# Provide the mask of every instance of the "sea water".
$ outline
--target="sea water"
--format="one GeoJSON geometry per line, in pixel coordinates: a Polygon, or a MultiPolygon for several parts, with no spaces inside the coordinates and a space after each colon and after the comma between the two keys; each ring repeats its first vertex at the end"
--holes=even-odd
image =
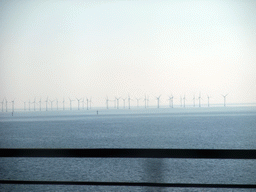
{"type": "MultiPolygon", "coordinates": [[[[187,149],[256,149],[256,107],[242,107],[182,108],[165,108],[155,109],[151,108],[121,109],[110,109],[51,111],[15,112],[13,116],[9,113],[0,113],[0,148],[7,148],[157,148],[166,149],[170,148],[187,149]]],[[[255,160],[187,159],[160,159],[146,158],[136,159],[110,158],[106,159],[98,158],[0,158],[0,178],[13,180],[80,181],[143,182],[176,183],[202,183],[225,184],[256,184],[256,165],[255,160]]],[[[217,191],[213,189],[169,188],[128,187],[82,186],[22,185],[0,185],[0,191],[217,191]]],[[[218,189],[218,191],[256,191],[251,189],[218,189]]]]}

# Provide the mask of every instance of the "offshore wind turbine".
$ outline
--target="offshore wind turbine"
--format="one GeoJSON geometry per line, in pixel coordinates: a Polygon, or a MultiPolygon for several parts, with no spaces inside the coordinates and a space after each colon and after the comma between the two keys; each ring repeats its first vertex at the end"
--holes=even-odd
{"type": "Polygon", "coordinates": [[[183,99],[184,107],[185,109],[185,100],[186,102],[185,93],[183,99]]]}
{"type": "Polygon", "coordinates": [[[170,97],[169,95],[169,107],[173,108],[173,98],[174,98],[172,94],[170,97]]]}
{"type": "Polygon", "coordinates": [[[80,108],[80,100],[82,100],[82,98],[78,99],[79,98],[76,98],[78,102],[78,110],[80,110],[79,106],[80,108]]]}
{"type": "Polygon", "coordinates": [[[161,95],[158,96],[160,97],[156,97],[157,101],[157,108],[159,108],[160,99],[161,95]]]}
{"type": "Polygon", "coordinates": [[[51,110],[53,110],[52,107],[52,105],[55,100],[50,100],[51,104],[51,110]]]}
{"type": "Polygon", "coordinates": [[[12,102],[12,112],[14,112],[14,100],[16,99],[14,99],[10,102],[12,102]]]}
{"type": "Polygon", "coordinates": [[[8,105],[7,107],[8,103],[7,99],[5,99],[6,103],[6,113],[8,110],[8,105]]]}
{"type": "Polygon", "coordinates": [[[147,108],[149,100],[149,97],[148,99],[145,93],[144,103],[145,101],[145,108],[147,108]]]}
{"type": "Polygon", "coordinates": [[[131,99],[129,93],[128,96],[128,104],[130,110],[130,103],[131,99]]]}
{"type": "Polygon", "coordinates": [[[142,98],[136,98],[137,102],[137,107],[139,107],[139,100],[142,98]]]}
{"type": "Polygon", "coordinates": [[[201,101],[202,97],[201,99],[201,93],[199,93],[199,98],[198,96],[199,103],[199,107],[201,107],[201,101]]]}
{"type": "Polygon", "coordinates": [[[32,102],[34,105],[34,111],[36,111],[35,105],[36,103],[36,97],[35,97],[33,102],[32,102]]]}
{"type": "Polygon", "coordinates": [[[106,96],[106,109],[108,109],[108,103],[109,101],[108,96],[106,96]]]}
{"type": "Polygon", "coordinates": [[[195,107],[195,94],[193,97],[193,107],[195,107]]]}
{"type": "Polygon", "coordinates": [[[122,97],[116,98],[118,97],[115,97],[117,104],[117,109],[119,109],[119,99],[122,97]]]}
{"type": "Polygon", "coordinates": [[[224,99],[224,108],[226,105],[226,97],[228,94],[224,95],[222,95],[224,99]]]}
{"type": "Polygon", "coordinates": [[[23,101],[24,105],[24,111],[26,111],[26,101],[23,101]]]}
{"type": "Polygon", "coordinates": [[[72,101],[73,101],[75,100],[71,100],[69,97],[70,103],[70,110],[72,110],[72,101]]]}
{"type": "Polygon", "coordinates": [[[63,106],[63,112],[65,109],[65,98],[63,96],[63,102],[62,100],[63,106]]]}
{"type": "Polygon", "coordinates": [[[123,102],[123,108],[125,108],[125,102],[126,98],[122,98],[123,102]]]}
{"type": "Polygon", "coordinates": [[[41,110],[41,96],[39,102],[40,112],[41,110]]]}
{"type": "Polygon", "coordinates": [[[4,98],[1,103],[2,105],[2,112],[3,112],[4,100],[4,98]]]}
{"type": "Polygon", "coordinates": [[[86,97],[87,105],[87,111],[88,109],[89,99],[86,97]]]}
{"type": "Polygon", "coordinates": [[[46,100],[45,99],[46,107],[46,111],[48,111],[48,96],[46,100]]]}
{"type": "Polygon", "coordinates": [[[208,101],[208,107],[210,107],[210,101],[209,103],[210,97],[211,96],[207,95],[208,101]]]}

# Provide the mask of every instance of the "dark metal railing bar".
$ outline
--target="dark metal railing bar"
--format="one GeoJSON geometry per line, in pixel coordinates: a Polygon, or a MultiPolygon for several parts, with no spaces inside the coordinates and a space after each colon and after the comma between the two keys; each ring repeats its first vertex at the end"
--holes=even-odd
{"type": "Polygon", "coordinates": [[[190,159],[188,158],[199,159],[256,159],[256,150],[231,149],[114,149],[107,148],[105,149],[30,149],[26,149],[22,148],[18,149],[13,149],[2,148],[0,151],[0,157],[29,157],[62,158],[183,158],[190,159]]]}
{"type": "Polygon", "coordinates": [[[0,180],[0,184],[19,184],[40,185],[87,185],[108,186],[131,186],[152,187],[170,187],[191,188],[256,188],[256,185],[248,184],[201,184],[195,183],[197,184],[191,183],[158,183],[138,182],[102,182],[86,181],[88,182],[80,181],[34,181],[14,180],[0,180]]]}

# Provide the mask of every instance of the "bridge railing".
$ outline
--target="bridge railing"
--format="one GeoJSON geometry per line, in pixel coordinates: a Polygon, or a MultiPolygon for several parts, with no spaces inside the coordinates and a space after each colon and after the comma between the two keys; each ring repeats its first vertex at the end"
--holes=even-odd
{"type": "MultiPolygon", "coordinates": [[[[104,149],[8,149],[0,149],[0,157],[5,157],[18,158],[22,157],[31,158],[174,158],[197,159],[256,159],[256,150],[249,150],[227,149],[115,149],[117,148],[111,149],[110,148],[104,149]]],[[[256,188],[256,184],[221,184],[187,183],[162,183],[140,182],[110,182],[88,181],[49,181],[15,180],[0,180],[0,184],[27,184],[50,185],[87,185],[110,186],[136,186],[159,187],[167,187],[208,188],[256,188]]]]}

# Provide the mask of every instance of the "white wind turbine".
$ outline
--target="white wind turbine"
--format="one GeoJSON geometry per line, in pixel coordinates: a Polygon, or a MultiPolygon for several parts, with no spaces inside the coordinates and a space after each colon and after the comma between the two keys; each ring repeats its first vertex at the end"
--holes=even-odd
{"type": "Polygon", "coordinates": [[[3,112],[4,100],[4,98],[1,103],[2,105],[2,112],[3,112]]]}
{"type": "Polygon", "coordinates": [[[128,105],[130,110],[130,102],[132,99],[131,100],[129,93],[128,96],[128,105]]]}
{"type": "Polygon", "coordinates": [[[8,110],[8,102],[6,98],[5,97],[6,105],[6,113],[8,110]]]}
{"type": "Polygon", "coordinates": [[[72,101],[73,101],[75,100],[71,100],[69,97],[70,103],[70,110],[72,110],[72,101]]]}
{"type": "Polygon", "coordinates": [[[24,111],[26,111],[26,101],[22,101],[24,104],[24,111]]]}
{"type": "Polygon", "coordinates": [[[78,99],[79,98],[76,98],[78,102],[78,110],[80,110],[80,100],[82,100],[82,98],[78,99]]]}
{"type": "Polygon", "coordinates": [[[126,98],[122,98],[123,102],[123,108],[125,108],[125,102],[126,98]]]}
{"type": "Polygon", "coordinates": [[[35,97],[33,102],[32,102],[34,105],[34,111],[36,111],[35,104],[36,106],[36,97],[35,97]]]}
{"type": "Polygon", "coordinates": [[[108,109],[108,103],[109,101],[108,96],[106,96],[106,109],[108,109]]]}
{"type": "Polygon", "coordinates": [[[86,97],[87,105],[87,111],[88,109],[89,99],[86,97]]]}
{"type": "Polygon", "coordinates": [[[211,96],[207,95],[208,103],[208,107],[210,107],[210,97],[211,96]]]}
{"type": "Polygon", "coordinates": [[[173,108],[173,100],[174,98],[172,94],[171,95],[170,97],[169,95],[169,107],[173,108]]]}
{"type": "Polygon", "coordinates": [[[157,108],[159,108],[160,100],[161,95],[160,94],[157,98],[156,96],[157,104],[157,108]]]}
{"type": "Polygon", "coordinates": [[[63,96],[63,102],[62,100],[63,108],[63,112],[65,109],[65,98],[63,96]]]}
{"type": "Polygon", "coordinates": [[[46,111],[48,111],[48,96],[46,100],[45,99],[46,107],[46,111]]]}
{"type": "Polygon", "coordinates": [[[141,100],[141,98],[136,98],[137,102],[137,106],[139,109],[139,100],[141,100]]]}
{"type": "Polygon", "coordinates": [[[195,107],[195,94],[193,97],[193,107],[195,107]]]}
{"type": "Polygon", "coordinates": [[[54,105],[52,105],[55,100],[50,100],[51,104],[51,110],[53,110],[52,106],[54,105]]]}
{"type": "Polygon", "coordinates": [[[202,100],[201,96],[201,92],[200,91],[198,99],[199,101],[199,107],[201,107],[201,98],[202,100]]]}
{"type": "Polygon", "coordinates": [[[222,95],[224,99],[224,108],[226,105],[226,97],[228,94],[224,95],[222,95]]]}
{"type": "Polygon", "coordinates": [[[41,96],[39,102],[40,112],[41,110],[41,96]]]}
{"type": "Polygon", "coordinates": [[[119,99],[122,97],[117,97],[119,98],[115,97],[117,104],[117,109],[119,109],[119,99]]]}
{"type": "Polygon", "coordinates": [[[185,100],[186,102],[185,93],[183,99],[184,107],[185,109],[185,100]]]}
{"type": "Polygon", "coordinates": [[[149,97],[148,99],[145,93],[144,103],[145,101],[145,108],[147,108],[149,100],[149,97]]]}
{"type": "Polygon", "coordinates": [[[14,112],[14,100],[16,99],[14,99],[10,102],[12,102],[12,112],[14,112]]]}

